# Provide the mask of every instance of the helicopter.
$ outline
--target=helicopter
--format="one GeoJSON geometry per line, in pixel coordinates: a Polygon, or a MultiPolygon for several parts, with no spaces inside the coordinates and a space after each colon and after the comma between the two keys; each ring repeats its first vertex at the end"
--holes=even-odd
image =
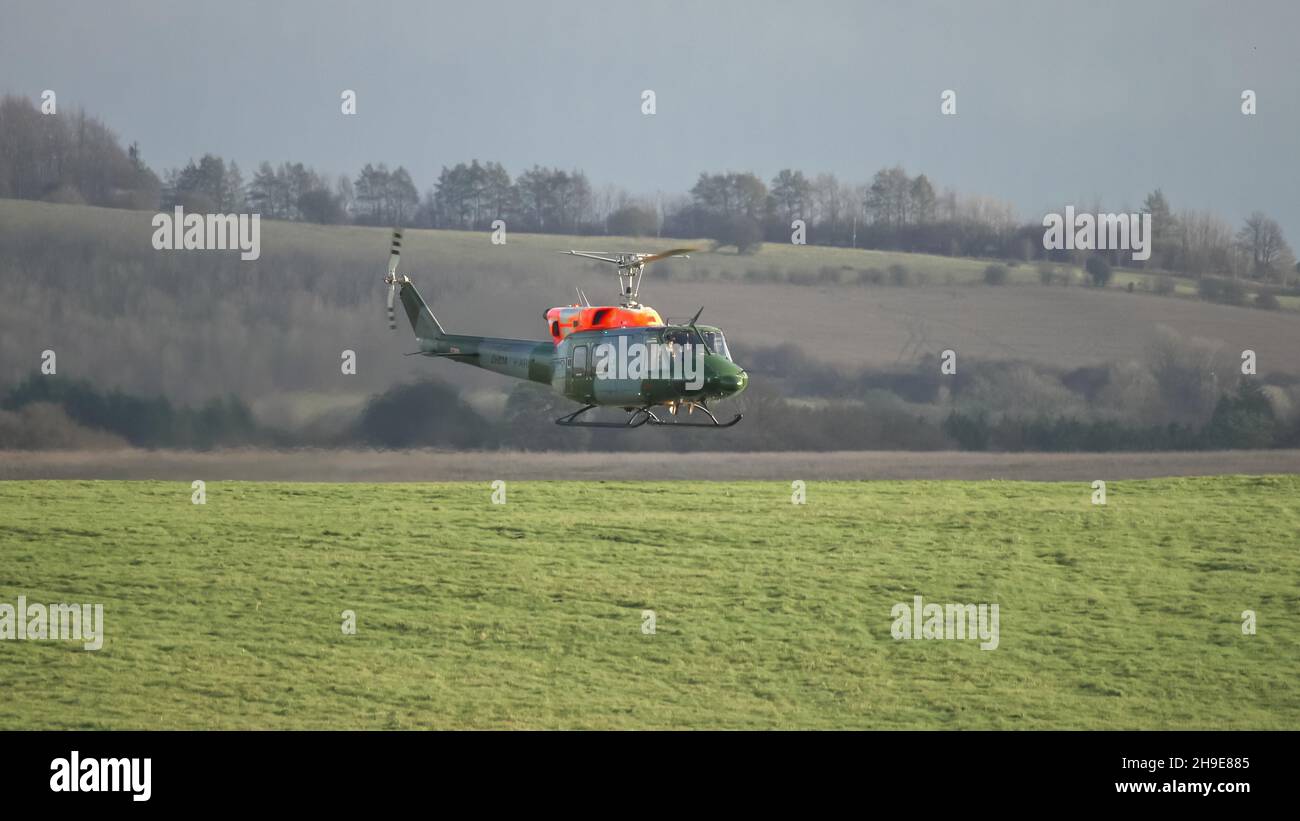
{"type": "Polygon", "coordinates": [[[399,273],[402,233],[394,230],[386,277],[389,330],[396,330],[394,300],[399,297],[420,348],[409,355],[443,358],[513,377],[544,384],[583,407],[554,421],[560,426],[632,429],[647,424],[669,427],[728,428],[742,420],[743,413],[721,423],[708,403],[736,396],[746,389],[749,374],[733,362],[721,328],[697,324],[703,308],[687,323],[667,323],[656,310],[638,302],[641,279],[646,265],[671,257],[687,258],[693,248],[680,248],[657,253],[570,251],[561,253],[616,265],[620,283],[620,304],[594,306],[578,288],[579,303],[548,309],[544,315],[551,339],[534,341],[446,333],[409,278],[399,273]],[[595,421],[581,418],[589,412],[602,407],[620,408],[629,415],[621,422],[595,421]],[[683,418],[698,410],[709,421],[688,421],[683,418]]]}

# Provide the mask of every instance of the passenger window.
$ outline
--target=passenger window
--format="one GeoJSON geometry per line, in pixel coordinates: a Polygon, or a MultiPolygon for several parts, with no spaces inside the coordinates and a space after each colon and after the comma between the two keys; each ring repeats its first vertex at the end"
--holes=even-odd
{"type": "Polygon", "coordinates": [[[587,345],[581,345],[574,348],[572,359],[573,363],[574,376],[584,376],[587,364],[587,345]]]}

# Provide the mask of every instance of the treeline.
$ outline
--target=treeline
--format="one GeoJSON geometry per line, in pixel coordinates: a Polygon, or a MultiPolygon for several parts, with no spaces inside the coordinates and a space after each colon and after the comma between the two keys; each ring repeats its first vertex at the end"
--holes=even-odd
{"type": "Polygon", "coordinates": [[[1286,285],[1290,276],[1300,269],[1277,221],[1258,211],[1251,213],[1237,230],[1213,213],[1195,210],[1174,211],[1161,190],[1156,188],[1145,199],[1140,212],[1152,215],[1151,257],[1148,261],[1131,262],[1126,252],[1103,253],[1111,264],[1179,272],[1200,278],[1209,275],[1234,277],[1243,276],[1286,285]]]}
{"type": "Polygon", "coordinates": [[[1039,417],[1008,416],[993,420],[985,414],[966,414],[954,411],[943,421],[942,430],[964,450],[992,451],[1072,452],[1168,451],[1280,448],[1292,448],[1300,445],[1300,424],[1287,424],[1278,417],[1259,383],[1243,382],[1235,394],[1221,397],[1209,422],[1201,428],[1174,422],[1164,425],[1136,426],[1112,419],[1087,421],[1069,417],[1039,417]]]}
{"type": "Polygon", "coordinates": [[[215,398],[198,408],[177,407],[164,397],[145,398],[115,390],[101,391],[85,381],[60,379],[34,373],[8,390],[0,404],[5,412],[29,412],[0,422],[0,448],[40,448],[50,444],[35,437],[36,432],[57,442],[67,442],[79,447],[86,438],[67,430],[57,430],[46,424],[41,414],[93,431],[108,433],[133,446],[147,448],[209,449],[215,447],[286,444],[284,440],[259,427],[248,407],[236,396],[215,398]]]}
{"type": "MultiPolygon", "coordinates": [[[[501,163],[472,161],[444,168],[423,195],[405,167],[368,162],[355,177],[330,177],[298,162],[262,163],[247,181],[237,165],[211,153],[159,177],[143,163],[137,144],[123,150],[112,132],[82,111],[44,115],[26,97],[6,96],[0,103],[0,196],[146,209],[179,205],[196,212],[253,210],[269,218],[329,224],[348,223],[488,231],[498,219],[517,231],[599,235],[705,237],[748,254],[767,242],[790,243],[798,219],[806,243],[959,256],[1084,264],[1092,257],[1113,265],[1142,267],[1197,276],[1249,277],[1285,285],[1300,269],[1277,221],[1258,211],[1236,229],[1212,213],[1192,210],[1174,211],[1160,189],[1150,192],[1139,211],[1152,214],[1152,256],[1146,262],[1132,261],[1130,251],[1050,251],[1043,248],[1041,221],[1020,222],[1012,205],[989,197],[963,196],[950,188],[939,190],[926,174],[910,175],[900,165],[881,169],[866,184],[844,183],[833,174],[810,175],[787,167],[767,182],[750,172],[702,173],[688,193],[651,200],[611,186],[596,191],[583,171],[535,166],[513,178],[501,163]]],[[[1105,212],[1096,201],[1088,207],[1076,202],[1078,212],[1105,212]]]]}
{"type": "Polygon", "coordinates": [[[807,243],[966,256],[1010,257],[1018,247],[1019,229],[1011,205],[984,197],[961,197],[951,188],[939,193],[926,174],[911,177],[898,166],[879,170],[868,185],[842,183],[834,174],[805,175],[801,170],[783,169],[768,184],[752,173],[701,174],[690,193],[690,201],[664,218],[671,226],[670,234],[712,236],[745,252],[762,241],[790,242],[795,219],[803,221],[807,243]]]}
{"type": "Polygon", "coordinates": [[[31,101],[23,97],[5,96],[0,99],[0,197],[144,210],[156,208],[159,202],[161,186],[159,178],[144,164],[137,143],[123,150],[116,135],[97,119],[78,109],[46,115],[41,113],[31,101]]]}
{"type": "MultiPolygon", "coordinates": [[[[427,227],[477,230],[490,228],[495,220],[503,220],[518,230],[537,232],[590,234],[607,233],[605,224],[611,215],[606,203],[598,202],[584,172],[534,166],[514,180],[500,163],[472,161],[469,165],[461,163],[451,168],[444,167],[426,199],[424,207],[417,220],[427,227]]],[[[634,228],[637,234],[654,234],[657,226],[649,221],[634,228]]]]}
{"type": "Polygon", "coordinates": [[[566,409],[542,388],[522,383],[510,397],[505,418],[491,421],[462,400],[457,387],[437,379],[397,386],[373,398],[358,419],[342,434],[322,439],[258,425],[238,398],[215,399],[199,408],[177,408],[161,397],[150,399],[97,390],[83,382],[52,390],[36,387],[57,382],[36,376],[10,391],[0,409],[0,449],[98,448],[120,446],[198,450],[246,446],[558,450],[692,450],[704,447],[726,451],[777,450],[923,450],[954,449],[988,451],[1087,452],[1293,448],[1300,446],[1300,424],[1280,419],[1258,384],[1244,382],[1233,395],[1222,395],[1209,422],[1199,427],[1187,424],[1137,425],[1115,419],[1084,420],[1069,416],[1030,415],[994,416],[953,410],[941,422],[916,413],[898,401],[873,401],[870,416],[843,406],[812,407],[770,397],[759,402],[760,410],[724,436],[713,431],[640,429],[634,432],[559,428],[551,421],[566,409]]]}

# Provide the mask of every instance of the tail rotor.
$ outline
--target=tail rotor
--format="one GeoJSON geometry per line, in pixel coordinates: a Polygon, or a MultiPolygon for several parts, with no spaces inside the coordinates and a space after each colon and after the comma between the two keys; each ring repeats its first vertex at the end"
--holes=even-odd
{"type": "Polygon", "coordinates": [[[394,229],[387,275],[384,280],[389,286],[387,297],[387,314],[390,331],[396,331],[396,323],[394,309],[394,301],[397,284],[397,270],[400,259],[402,235],[400,229],[394,229]]]}

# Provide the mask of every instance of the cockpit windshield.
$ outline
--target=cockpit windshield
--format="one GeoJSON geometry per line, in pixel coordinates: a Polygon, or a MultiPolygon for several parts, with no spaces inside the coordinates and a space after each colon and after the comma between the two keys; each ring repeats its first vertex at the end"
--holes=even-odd
{"type": "Polygon", "coordinates": [[[722,332],[718,331],[700,331],[708,347],[716,354],[722,356],[730,361],[732,359],[722,332]]]}

